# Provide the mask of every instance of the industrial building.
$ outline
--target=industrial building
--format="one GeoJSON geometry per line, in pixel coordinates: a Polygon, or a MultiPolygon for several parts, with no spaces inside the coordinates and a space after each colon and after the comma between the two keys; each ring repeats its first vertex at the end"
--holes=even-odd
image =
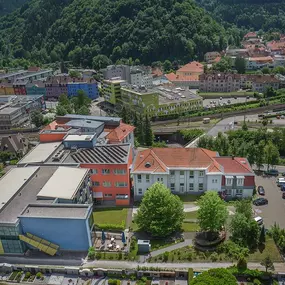
{"type": "Polygon", "coordinates": [[[61,251],[86,251],[92,243],[93,237],[92,195],[89,170],[71,167],[40,165],[42,166],[30,166],[13,168],[0,179],[0,254],[22,254],[29,249],[42,251],[50,255],[54,255],[61,251]]]}

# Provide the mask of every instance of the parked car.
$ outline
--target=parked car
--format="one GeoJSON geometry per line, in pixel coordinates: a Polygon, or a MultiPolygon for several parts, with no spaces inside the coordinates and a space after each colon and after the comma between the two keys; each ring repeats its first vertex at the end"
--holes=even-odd
{"type": "Polygon", "coordinates": [[[282,198],[285,199],[285,192],[282,193],[282,198]]]}
{"type": "Polygon", "coordinates": [[[253,203],[253,204],[257,206],[264,205],[268,204],[268,200],[265,198],[258,198],[254,200],[253,203]]]}
{"type": "Polygon", "coordinates": [[[283,176],[285,177],[285,172],[283,172],[282,175],[283,176]]]}
{"type": "Polygon", "coordinates": [[[265,195],[265,191],[263,187],[264,186],[258,186],[258,189],[257,190],[259,194],[260,195],[264,196],[265,195]]]}
{"type": "Polygon", "coordinates": [[[257,217],[254,218],[254,220],[259,224],[257,225],[261,225],[259,226],[263,225],[263,218],[259,216],[257,217]]]}
{"type": "Polygon", "coordinates": [[[281,191],[285,191],[285,185],[281,185],[280,189],[281,191]]]}
{"type": "Polygon", "coordinates": [[[227,103],[230,104],[231,102],[231,100],[227,100],[227,103]]]}
{"type": "Polygon", "coordinates": [[[220,100],[223,100],[223,97],[220,97],[220,100]]]}
{"type": "Polygon", "coordinates": [[[271,169],[265,172],[266,175],[274,176],[278,176],[279,174],[278,170],[275,169],[271,169]]]}

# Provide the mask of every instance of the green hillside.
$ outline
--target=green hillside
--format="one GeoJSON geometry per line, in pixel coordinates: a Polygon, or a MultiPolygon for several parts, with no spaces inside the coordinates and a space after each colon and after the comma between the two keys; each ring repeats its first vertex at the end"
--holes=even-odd
{"type": "Polygon", "coordinates": [[[29,0],[0,0],[0,16],[10,13],[16,9],[20,7],[26,2],[29,0]]]}
{"type": "MultiPolygon", "coordinates": [[[[20,9],[0,19],[0,51],[2,55],[2,65],[7,63],[11,58],[23,58],[36,62],[52,62],[60,60],[69,60],[76,64],[80,64],[85,67],[90,67],[94,57],[102,63],[123,59],[137,59],[146,64],[159,60],[164,61],[168,59],[172,61],[178,60],[182,63],[195,59],[202,59],[204,52],[225,49],[228,36],[226,30],[192,0],[31,0],[20,9]]],[[[238,42],[240,35],[236,32],[235,36],[238,42]]]]}

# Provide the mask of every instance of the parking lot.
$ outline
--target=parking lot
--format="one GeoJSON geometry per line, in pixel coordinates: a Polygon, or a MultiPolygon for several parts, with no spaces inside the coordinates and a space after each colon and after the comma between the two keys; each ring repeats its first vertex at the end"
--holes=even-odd
{"type": "Polygon", "coordinates": [[[263,186],[265,190],[265,195],[264,197],[268,199],[268,205],[257,206],[253,206],[256,216],[260,216],[263,218],[265,226],[268,230],[275,222],[279,224],[281,228],[285,228],[285,199],[282,199],[282,193],[280,189],[276,183],[276,177],[271,177],[265,178],[260,176],[256,176],[256,186],[263,186]]]}
{"type": "Polygon", "coordinates": [[[223,98],[221,101],[219,98],[213,99],[214,98],[208,99],[204,99],[203,101],[203,105],[204,107],[208,106],[214,106],[213,103],[215,101],[217,106],[222,103],[226,105],[228,105],[228,99],[230,103],[229,105],[239,103],[243,103],[251,101],[255,101],[256,99],[252,97],[251,96],[248,100],[246,97],[236,97],[236,99],[233,97],[229,98],[223,98]],[[211,103],[212,101],[212,105],[211,103]]]}

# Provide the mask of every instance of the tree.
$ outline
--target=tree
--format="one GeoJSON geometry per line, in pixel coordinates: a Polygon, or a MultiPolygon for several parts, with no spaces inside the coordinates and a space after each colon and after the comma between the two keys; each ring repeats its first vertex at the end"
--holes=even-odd
{"type": "Polygon", "coordinates": [[[221,72],[225,72],[230,70],[231,68],[231,59],[227,57],[223,57],[218,63],[213,64],[213,70],[219,71],[221,72]]]}
{"type": "Polygon", "coordinates": [[[237,268],[240,270],[246,270],[247,268],[247,262],[244,256],[242,255],[240,255],[239,259],[238,257],[237,268]]]}
{"type": "Polygon", "coordinates": [[[79,71],[75,70],[72,70],[69,72],[69,76],[73,78],[81,78],[81,75],[79,71]]]}
{"type": "Polygon", "coordinates": [[[62,60],[61,59],[60,67],[61,73],[66,74],[68,73],[68,70],[66,66],[64,61],[62,60]]]}
{"type": "Polygon", "coordinates": [[[240,57],[236,57],[235,62],[235,68],[239,74],[244,74],[246,69],[246,62],[244,58],[240,57]]]}
{"type": "Polygon", "coordinates": [[[263,225],[260,232],[259,243],[260,245],[264,245],[266,240],[265,228],[263,225]]]}
{"type": "Polygon", "coordinates": [[[88,107],[87,106],[83,106],[81,107],[77,110],[76,114],[83,115],[90,115],[90,112],[88,107]]]}
{"type": "Polygon", "coordinates": [[[100,54],[96,56],[95,56],[92,61],[92,65],[95,70],[98,70],[102,68],[106,68],[108,65],[112,64],[111,60],[105,55],[100,54]]]}
{"type": "Polygon", "coordinates": [[[127,124],[129,123],[129,115],[128,110],[124,107],[126,106],[123,106],[121,112],[121,117],[123,122],[127,124]]]}
{"type": "Polygon", "coordinates": [[[272,86],[271,86],[267,88],[264,93],[264,97],[267,98],[273,97],[277,95],[277,93],[272,86]]]}
{"type": "Polygon", "coordinates": [[[145,132],[143,120],[142,114],[141,113],[138,120],[137,133],[137,138],[138,142],[140,145],[144,145],[145,139],[145,132]]]}
{"type": "MultiPolygon", "coordinates": [[[[89,109],[91,105],[91,99],[87,96],[83,90],[78,90],[77,92],[77,96],[73,97],[71,100],[74,105],[74,109],[76,113],[83,107],[87,108],[89,109]]],[[[89,111],[88,112],[89,114],[89,111]]]]}
{"type": "Polygon", "coordinates": [[[252,205],[250,200],[243,199],[239,201],[236,201],[235,208],[236,212],[239,213],[243,214],[248,220],[251,219],[252,219],[252,205]]]}
{"type": "Polygon", "coordinates": [[[264,156],[265,162],[267,165],[267,171],[269,168],[269,166],[273,166],[277,164],[278,164],[279,158],[280,157],[278,149],[272,142],[273,141],[269,141],[265,146],[264,151],[264,156]]]}
{"type": "Polygon", "coordinates": [[[150,147],[151,146],[152,146],[154,138],[153,133],[151,128],[151,124],[149,119],[147,115],[145,116],[144,127],[145,144],[145,145],[150,147]]]}
{"type": "Polygon", "coordinates": [[[263,165],[264,157],[264,149],[265,145],[264,141],[260,141],[257,146],[257,153],[255,162],[258,168],[259,171],[262,165],[263,165]]]}
{"type": "Polygon", "coordinates": [[[139,208],[136,216],[135,217],[135,221],[141,230],[145,231],[156,237],[161,237],[165,238],[174,232],[180,230],[184,219],[184,211],[183,204],[178,196],[171,193],[169,189],[167,189],[165,185],[161,183],[155,183],[146,191],[139,208]]]}
{"type": "Polygon", "coordinates": [[[40,111],[36,110],[38,111],[33,111],[31,114],[31,121],[37,128],[42,126],[43,124],[43,115],[40,111]]]}
{"type": "Polygon", "coordinates": [[[207,271],[204,271],[191,281],[189,285],[218,285],[216,284],[223,285],[236,285],[237,283],[236,278],[226,269],[222,268],[219,268],[215,269],[211,269],[207,271]]]}
{"type": "Polygon", "coordinates": [[[171,72],[171,71],[173,67],[172,68],[172,64],[169,60],[165,60],[163,64],[163,69],[165,73],[167,73],[171,72]]]}
{"type": "Polygon", "coordinates": [[[219,196],[217,192],[213,191],[208,191],[199,199],[198,203],[200,207],[198,211],[198,219],[201,230],[208,232],[216,232],[220,231],[223,226],[224,226],[228,216],[228,212],[225,203],[219,196]]]}
{"type": "Polygon", "coordinates": [[[248,129],[248,127],[245,121],[244,121],[242,126],[242,130],[245,131],[249,130],[248,129]]]}
{"type": "Polygon", "coordinates": [[[265,267],[267,273],[269,268],[269,270],[274,270],[274,268],[275,270],[274,265],[270,257],[271,256],[266,256],[264,260],[262,260],[260,264],[265,267]]]}
{"type": "Polygon", "coordinates": [[[263,67],[261,70],[263,74],[270,74],[270,68],[268,67],[263,67]]]}
{"type": "Polygon", "coordinates": [[[63,116],[69,113],[67,111],[66,108],[62,105],[58,104],[56,108],[56,115],[59,116],[63,116]]]}

